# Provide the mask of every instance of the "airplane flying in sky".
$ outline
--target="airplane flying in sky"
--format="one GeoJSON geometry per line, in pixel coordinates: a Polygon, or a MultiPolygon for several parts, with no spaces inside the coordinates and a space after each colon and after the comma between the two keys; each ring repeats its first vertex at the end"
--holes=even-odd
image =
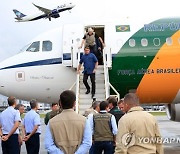
{"type": "Polygon", "coordinates": [[[50,19],[48,20],[51,21],[51,18],[59,18],[60,16],[60,12],[67,11],[65,10],[70,10],[76,5],[71,4],[73,3],[67,3],[69,4],[64,4],[59,6],[56,8],[51,10],[46,8],[44,8],[35,4],[32,4],[36,7],[41,11],[40,13],[32,15],[33,16],[29,16],[25,15],[19,11],[15,9],[12,11],[15,13],[17,22],[24,22],[38,20],[43,18],[47,19],[46,18],[50,19]]]}

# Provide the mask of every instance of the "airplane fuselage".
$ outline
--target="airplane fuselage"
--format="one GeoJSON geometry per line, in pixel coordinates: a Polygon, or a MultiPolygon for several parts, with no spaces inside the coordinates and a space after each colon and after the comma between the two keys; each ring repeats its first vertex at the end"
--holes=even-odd
{"type": "Polygon", "coordinates": [[[50,20],[50,17],[54,18],[58,18],[60,17],[60,13],[67,10],[71,10],[75,5],[69,4],[66,5],[66,4],[59,6],[55,9],[53,9],[50,13],[46,13],[42,12],[42,11],[36,14],[25,16],[21,18],[16,18],[17,20],[17,22],[24,22],[38,20],[44,18],[49,18],[50,20]]]}
{"type": "MultiPolygon", "coordinates": [[[[180,87],[179,83],[180,73],[180,63],[179,59],[180,55],[180,33],[178,25],[180,24],[180,19],[177,18],[162,19],[145,25],[138,28],[131,25],[127,25],[119,26],[119,31],[115,31],[116,24],[96,24],[99,25],[103,25],[105,37],[104,38],[107,47],[112,53],[112,66],[109,72],[110,83],[115,87],[122,97],[129,92],[137,92],[140,98],[140,103],[179,103],[179,91],[180,87]]],[[[23,52],[6,60],[0,64],[0,92],[5,95],[13,95],[21,99],[29,100],[34,97],[40,101],[49,103],[53,101],[58,101],[60,92],[71,87],[76,80],[76,72],[77,62],[76,58],[78,46],[80,42],[78,40],[82,38],[84,34],[82,27],[76,28],[80,25],[68,25],[48,33],[45,35],[41,35],[32,41],[30,46],[23,52]],[[52,42],[52,50],[47,52],[43,50],[43,43],[48,40],[52,42]],[[40,48],[36,51],[33,46],[33,42],[40,48]]]]}
{"type": "Polygon", "coordinates": [[[113,56],[112,70],[110,70],[110,81],[113,85],[120,93],[122,97],[127,93],[136,91],[140,98],[140,103],[180,103],[179,99],[180,95],[179,91],[180,87],[179,81],[180,77],[180,63],[179,59],[180,55],[180,33],[179,29],[180,19],[161,19],[163,20],[158,20],[148,25],[146,25],[129,38],[117,54],[113,56]]]}

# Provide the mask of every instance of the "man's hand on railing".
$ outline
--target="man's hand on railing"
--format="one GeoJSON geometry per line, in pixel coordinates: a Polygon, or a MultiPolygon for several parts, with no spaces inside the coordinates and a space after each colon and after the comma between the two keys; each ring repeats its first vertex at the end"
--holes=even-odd
{"type": "Polygon", "coordinates": [[[82,47],[83,46],[79,46],[78,49],[81,49],[82,47]]]}
{"type": "Polygon", "coordinates": [[[77,74],[80,74],[80,70],[77,70],[77,74]]]}

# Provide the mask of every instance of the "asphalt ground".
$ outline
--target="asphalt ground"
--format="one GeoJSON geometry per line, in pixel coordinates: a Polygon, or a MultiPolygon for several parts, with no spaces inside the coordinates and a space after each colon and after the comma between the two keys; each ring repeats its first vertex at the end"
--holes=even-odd
{"type": "MultiPolygon", "coordinates": [[[[156,118],[158,122],[160,130],[164,143],[164,148],[165,154],[180,154],[180,122],[175,122],[168,120],[169,119],[165,116],[156,116],[156,118]]],[[[42,133],[40,137],[41,138],[40,149],[40,154],[47,154],[47,153],[44,147],[44,137],[46,126],[44,123],[44,119],[41,119],[42,123],[41,127],[42,133]]],[[[21,154],[26,154],[26,150],[25,145],[24,143],[21,148],[21,154]]],[[[1,149],[0,148],[0,153],[2,153],[1,149]]]]}

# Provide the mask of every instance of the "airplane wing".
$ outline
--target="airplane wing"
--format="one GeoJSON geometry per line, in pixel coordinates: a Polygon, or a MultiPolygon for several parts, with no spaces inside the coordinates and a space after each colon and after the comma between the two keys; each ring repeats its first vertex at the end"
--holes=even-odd
{"type": "Polygon", "coordinates": [[[38,8],[38,9],[46,14],[50,14],[52,11],[52,10],[44,8],[34,4],[33,2],[33,4],[34,6],[38,8]]]}

